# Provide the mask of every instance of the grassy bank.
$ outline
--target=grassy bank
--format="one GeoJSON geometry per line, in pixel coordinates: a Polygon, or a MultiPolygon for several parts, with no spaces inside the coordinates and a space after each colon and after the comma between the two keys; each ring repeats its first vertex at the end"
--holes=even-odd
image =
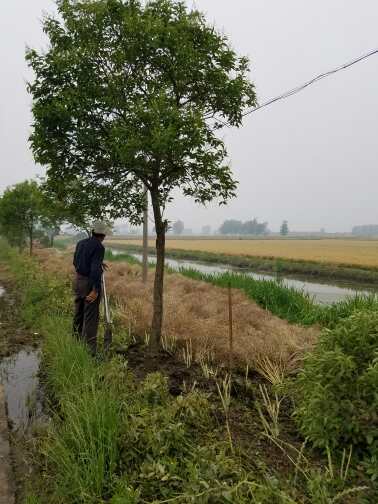
{"type": "MultiPolygon", "coordinates": [[[[332,328],[339,322],[357,311],[378,311],[378,299],[376,295],[356,295],[331,305],[318,305],[309,294],[274,280],[256,280],[246,275],[233,273],[215,274],[206,274],[194,269],[182,268],[179,273],[184,276],[199,281],[203,281],[219,287],[226,288],[230,285],[234,289],[238,289],[242,291],[252,300],[269,312],[289,322],[306,326],[319,325],[323,327],[332,328]]],[[[139,263],[136,259],[128,254],[113,254],[109,249],[106,256],[109,261],[121,262],[126,261],[132,264],[139,263]]]]}
{"type": "Polygon", "coordinates": [[[348,317],[356,311],[366,310],[375,312],[378,308],[378,298],[374,295],[357,295],[330,305],[320,305],[314,302],[311,296],[292,287],[288,287],[279,281],[257,280],[245,275],[229,273],[215,275],[202,273],[191,269],[181,269],[181,274],[196,280],[204,281],[225,288],[229,285],[233,288],[242,290],[252,299],[265,309],[278,316],[290,322],[310,326],[316,324],[329,328],[335,326],[339,321],[348,317]]]}
{"type": "MultiPolygon", "coordinates": [[[[364,285],[378,285],[378,269],[375,267],[365,267],[367,268],[344,264],[339,265],[335,264],[301,260],[294,260],[283,258],[261,257],[216,253],[201,251],[173,249],[168,248],[166,253],[168,257],[176,259],[201,261],[206,263],[221,264],[226,264],[234,267],[248,269],[261,273],[276,274],[280,274],[288,276],[295,276],[308,277],[321,280],[355,282],[364,285]]],[[[113,248],[127,251],[141,253],[142,247],[137,245],[117,243],[113,245],[113,248]]],[[[151,247],[148,252],[153,255],[155,253],[155,249],[151,247]]],[[[112,242],[110,240],[107,245],[112,246],[112,242]]]]}
{"type": "MultiPolygon", "coordinates": [[[[229,362],[229,324],[226,316],[228,304],[227,290],[212,284],[198,281],[170,271],[165,280],[165,313],[163,327],[164,338],[182,345],[190,344],[196,362],[209,355],[214,356],[218,362],[229,362]]],[[[242,369],[248,366],[254,368],[262,356],[276,362],[285,363],[291,368],[293,352],[302,355],[312,348],[318,337],[319,329],[290,324],[286,321],[277,317],[249,300],[241,289],[233,292],[234,334],[234,363],[242,369]]],[[[153,270],[149,273],[147,283],[143,284],[140,263],[126,255],[114,256],[108,251],[107,260],[115,260],[107,274],[108,291],[116,308],[115,315],[121,326],[126,327],[128,331],[141,338],[149,334],[153,310],[152,295],[154,280],[153,270]]],[[[70,256],[64,254],[51,252],[41,253],[39,258],[46,270],[55,275],[71,274],[70,256]]]]}
{"type": "Polygon", "coordinates": [[[248,375],[238,384],[236,375],[231,382],[220,369],[217,375],[206,368],[207,379],[200,367],[180,368],[167,354],[148,358],[148,347],[127,352],[126,357],[112,355],[107,361],[91,359],[85,348],[71,338],[71,308],[69,281],[41,269],[37,262],[10,251],[5,258],[3,250],[0,255],[8,265],[17,285],[22,289],[21,310],[25,323],[43,334],[43,373],[50,404],[51,423],[39,432],[33,450],[33,459],[40,469],[40,478],[31,485],[27,504],[88,504],[179,503],[220,504],[235,503],[284,504],[345,502],[358,503],[362,494],[367,502],[374,502],[367,488],[362,489],[361,473],[355,467],[353,458],[346,471],[338,472],[340,461],[335,451],[328,459],[304,446],[291,415],[291,402],[265,383],[262,388],[248,375]],[[152,362],[162,369],[169,358],[172,366],[171,375],[148,371],[152,362]],[[180,369],[180,390],[172,395],[169,381],[174,375],[176,380],[180,369]],[[137,371],[135,367],[136,360],[140,363],[137,371]],[[276,415],[273,404],[279,408],[276,415]]]}

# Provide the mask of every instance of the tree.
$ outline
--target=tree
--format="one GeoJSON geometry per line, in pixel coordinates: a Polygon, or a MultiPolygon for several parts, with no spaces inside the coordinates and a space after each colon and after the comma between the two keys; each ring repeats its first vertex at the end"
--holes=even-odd
{"type": "Polygon", "coordinates": [[[64,222],[67,222],[65,218],[66,214],[66,208],[63,202],[53,197],[45,191],[43,186],[40,187],[41,195],[41,204],[39,224],[40,228],[40,231],[44,232],[45,238],[48,242],[48,246],[53,247],[55,237],[59,235],[61,227],[64,222]]]}
{"type": "Polygon", "coordinates": [[[226,220],[221,226],[219,230],[220,234],[229,235],[233,235],[242,234],[243,229],[243,225],[242,221],[232,219],[230,220],[226,220]]]}
{"type": "Polygon", "coordinates": [[[0,200],[0,220],[1,232],[9,241],[13,245],[17,245],[22,249],[29,241],[29,251],[31,256],[33,251],[33,241],[43,214],[43,197],[38,185],[35,181],[25,181],[6,189],[0,200]]]}
{"type": "Polygon", "coordinates": [[[378,225],[361,225],[359,226],[354,226],[352,230],[352,234],[358,236],[378,236],[378,225]]]}
{"type": "Polygon", "coordinates": [[[242,232],[247,235],[263,235],[268,233],[268,224],[267,222],[259,223],[255,217],[254,219],[250,221],[246,221],[243,225],[242,232]]]}
{"type": "Polygon", "coordinates": [[[280,230],[281,237],[282,236],[287,236],[289,233],[288,221],[284,220],[281,225],[280,230]]]}
{"type": "Polygon", "coordinates": [[[180,219],[173,224],[173,233],[176,235],[181,235],[184,230],[184,224],[180,219]]]}
{"type": "Polygon", "coordinates": [[[42,186],[46,208],[46,214],[50,217],[52,226],[55,218],[61,224],[65,222],[72,225],[74,229],[85,232],[90,237],[94,222],[100,220],[105,222],[111,230],[113,225],[109,216],[108,206],[113,194],[110,188],[101,186],[93,187],[86,185],[86,180],[82,177],[75,177],[69,180],[65,179],[64,183],[60,183],[59,179],[47,178],[42,186]]]}
{"type": "Polygon", "coordinates": [[[133,223],[140,223],[144,206],[144,185],[150,193],[157,236],[156,245],[157,260],[154,287],[154,310],[152,324],[152,343],[160,340],[163,318],[163,298],[165,239],[168,224],[163,212],[172,199],[172,193],[176,188],[202,205],[217,198],[224,205],[235,193],[237,185],[226,161],[227,155],[223,140],[216,133],[226,124],[238,127],[242,124],[243,110],[256,104],[254,88],[248,79],[248,59],[236,56],[226,37],[207,24],[202,14],[195,10],[189,12],[184,2],[169,0],[152,0],[144,6],[137,0],[84,0],[80,2],[58,0],[59,18],[46,17],[43,28],[51,42],[47,52],[38,54],[35,50],[28,50],[27,59],[35,74],[35,80],[29,87],[33,100],[34,125],[31,141],[35,159],[47,167],[47,176],[56,185],[65,184],[80,176],[89,190],[110,189],[112,193],[107,201],[112,217],[126,217],[133,223]]]}
{"type": "Polygon", "coordinates": [[[201,234],[203,235],[207,235],[205,236],[211,235],[211,227],[210,225],[206,225],[202,227],[201,234]]]}

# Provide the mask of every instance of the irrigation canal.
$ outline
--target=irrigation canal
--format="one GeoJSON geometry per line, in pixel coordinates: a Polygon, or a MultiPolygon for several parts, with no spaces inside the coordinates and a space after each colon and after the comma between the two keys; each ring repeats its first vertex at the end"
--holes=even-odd
{"type": "MultiPolygon", "coordinates": [[[[357,287],[352,283],[346,283],[344,287],[330,283],[320,283],[307,280],[290,278],[279,275],[279,279],[286,285],[305,292],[312,296],[316,302],[323,304],[329,304],[337,302],[359,293],[362,294],[368,294],[377,290],[373,289],[369,290],[363,287],[357,287]]],[[[166,265],[172,269],[177,271],[183,268],[194,269],[207,274],[221,274],[227,272],[241,273],[252,277],[257,280],[276,280],[278,276],[258,273],[248,270],[226,265],[203,263],[197,261],[181,260],[166,258],[166,265]]],[[[129,254],[139,261],[142,261],[142,255],[137,253],[131,253],[129,254]]],[[[116,255],[125,253],[125,251],[111,248],[112,252],[116,255]]],[[[156,258],[150,255],[149,261],[153,263],[156,262],[156,258]]]]}
{"type": "MultiPolygon", "coordinates": [[[[42,414],[42,394],[39,382],[38,374],[40,362],[40,350],[29,346],[26,346],[16,353],[12,353],[9,357],[0,358],[0,384],[4,389],[5,398],[7,405],[7,412],[12,430],[18,430],[25,431],[34,419],[42,414]]],[[[0,285],[0,297],[6,295],[5,289],[0,285]]]]}
{"type": "Polygon", "coordinates": [[[8,417],[13,430],[25,430],[32,422],[34,418],[41,416],[42,412],[42,396],[39,384],[38,374],[40,359],[40,351],[31,348],[25,349],[9,357],[3,359],[0,364],[0,382],[4,387],[7,406],[8,417]]]}

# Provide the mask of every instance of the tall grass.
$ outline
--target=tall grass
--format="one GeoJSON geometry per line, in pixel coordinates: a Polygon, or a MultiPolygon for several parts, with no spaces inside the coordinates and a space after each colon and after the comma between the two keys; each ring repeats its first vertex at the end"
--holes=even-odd
{"type": "Polygon", "coordinates": [[[329,482],[321,474],[309,472],[308,481],[304,479],[294,488],[286,473],[282,476],[269,467],[269,476],[262,463],[250,472],[249,464],[244,464],[246,453],[238,451],[235,442],[235,456],[230,452],[223,425],[219,425],[218,415],[214,414],[217,405],[210,403],[210,396],[194,391],[172,398],[169,393],[167,379],[158,373],[151,374],[141,383],[137,383],[130,374],[124,361],[116,358],[104,364],[91,358],[85,347],[71,337],[67,285],[50,274],[41,272],[33,261],[28,261],[22,256],[10,253],[7,262],[24,291],[22,309],[28,323],[44,334],[43,355],[43,367],[48,393],[52,400],[52,420],[46,434],[42,438],[43,471],[45,492],[34,491],[26,502],[30,504],[98,504],[108,502],[114,504],[130,504],[159,502],[248,503],[296,502],[299,494],[302,502],[331,502],[338,488],[333,480],[329,482]],[[330,496],[322,500],[318,497],[320,491],[330,496]]]}
{"type": "Polygon", "coordinates": [[[47,385],[50,389],[52,393],[59,402],[64,402],[64,398],[67,393],[71,395],[72,390],[79,392],[89,387],[98,374],[98,370],[89,354],[84,346],[71,337],[69,320],[55,317],[44,317],[41,321],[41,329],[46,336],[43,347],[43,357],[44,373],[47,385]]]}
{"type": "Polygon", "coordinates": [[[105,260],[115,262],[122,262],[126,261],[130,264],[140,264],[140,261],[139,261],[130,254],[126,253],[121,253],[117,254],[112,251],[111,249],[107,249],[105,253],[105,260]]]}
{"type": "Polygon", "coordinates": [[[290,322],[308,326],[316,324],[326,327],[332,327],[341,320],[348,317],[356,311],[373,310],[378,310],[378,298],[375,294],[365,295],[357,294],[337,303],[330,305],[320,305],[315,302],[312,296],[305,292],[286,285],[280,280],[256,280],[246,275],[227,272],[223,274],[206,274],[193,269],[182,268],[179,273],[194,280],[204,281],[220,287],[225,288],[229,285],[233,288],[239,289],[245,292],[247,296],[265,309],[277,316],[290,322]]]}
{"type": "Polygon", "coordinates": [[[100,386],[95,379],[84,388],[77,390],[66,391],[60,406],[60,415],[64,415],[64,419],[60,422],[56,417],[54,426],[51,430],[46,444],[45,453],[46,459],[53,477],[51,482],[55,496],[60,498],[65,502],[97,503],[111,493],[113,475],[117,466],[119,454],[119,406],[115,399],[104,386],[100,386]]]}
{"type": "Polygon", "coordinates": [[[65,504],[77,503],[88,504],[103,502],[111,492],[115,470],[118,464],[120,447],[119,432],[121,422],[120,403],[116,394],[103,379],[103,366],[92,358],[84,345],[75,340],[71,335],[71,318],[68,314],[71,310],[70,293],[66,284],[40,271],[34,261],[4,248],[0,254],[0,258],[6,261],[22,293],[22,315],[27,325],[43,334],[43,378],[51,403],[52,420],[46,436],[42,442],[42,450],[48,475],[47,479],[48,497],[43,502],[65,504]]]}
{"type": "Polygon", "coordinates": [[[68,504],[73,502],[89,504],[101,502],[111,491],[114,473],[118,463],[120,446],[119,441],[119,432],[121,421],[120,404],[116,395],[103,379],[102,367],[93,360],[85,347],[71,337],[68,321],[47,316],[43,318],[41,326],[45,335],[43,354],[46,385],[54,402],[53,422],[46,438],[43,451],[50,474],[49,483],[54,501],[68,504]]]}

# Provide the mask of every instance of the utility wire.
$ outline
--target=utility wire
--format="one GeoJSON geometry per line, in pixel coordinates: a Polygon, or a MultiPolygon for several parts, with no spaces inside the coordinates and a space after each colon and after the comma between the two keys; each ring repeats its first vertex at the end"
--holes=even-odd
{"type": "Polygon", "coordinates": [[[378,48],[377,48],[353,60],[334,69],[324,73],[322,73],[301,85],[294,88],[274,98],[270,99],[266,102],[250,110],[243,114],[243,117],[251,114],[276,102],[287,98],[298,93],[309,86],[317,82],[342,70],[344,70],[368,58],[373,55],[378,53],[378,48]]]}

